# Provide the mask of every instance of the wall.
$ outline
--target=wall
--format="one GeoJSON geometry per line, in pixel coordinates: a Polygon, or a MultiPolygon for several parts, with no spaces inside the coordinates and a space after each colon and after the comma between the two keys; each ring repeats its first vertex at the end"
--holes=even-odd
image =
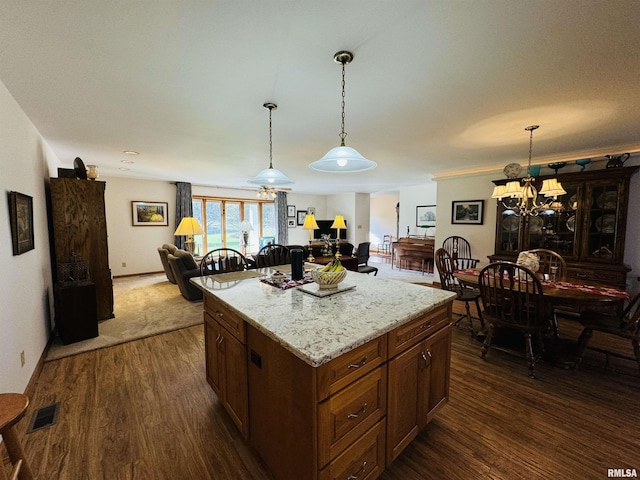
{"type": "Polygon", "coordinates": [[[400,197],[398,192],[384,194],[372,195],[370,205],[370,231],[369,240],[374,250],[384,239],[384,235],[392,235],[395,241],[398,235],[396,207],[400,197]]]}
{"type": "Polygon", "coordinates": [[[4,198],[0,214],[0,300],[1,307],[0,319],[0,392],[24,392],[49,338],[52,323],[53,299],[45,188],[51,172],[56,172],[61,164],[29,119],[7,90],[4,84],[0,81],[0,168],[2,172],[0,183],[4,198]],[[34,229],[34,249],[13,257],[8,202],[9,191],[16,191],[33,197],[34,229]],[[25,365],[21,366],[20,354],[24,350],[25,365]]]}
{"type": "Polygon", "coordinates": [[[405,187],[401,189],[399,198],[400,204],[400,218],[399,223],[400,237],[407,237],[407,228],[410,235],[424,235],[424,229],[416,226],[416,206],[436,205],[436,235],[440,226],[446,219],[441,212],[442,205],[438,202],[437,193],[439,186],[434,182],[411,187],[405,187]]]}

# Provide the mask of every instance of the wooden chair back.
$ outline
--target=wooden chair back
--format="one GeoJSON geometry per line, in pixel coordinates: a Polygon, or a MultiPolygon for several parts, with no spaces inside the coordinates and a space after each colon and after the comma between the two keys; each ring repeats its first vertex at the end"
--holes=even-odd
{"type": "Polygon", "coordinates": [[[219,248],[211,251],[204,255],[201,261],[200,266],[201,275],[210,275],[238,271],[242,271],[247,269],[247,261],[243,254],[235,249],[227,248],[219,248]]]}
{"type": "Polygon", "coordinates": [[[539,248],[541,249],[536,249],[528,250],[529,253],[533,253],[537,255],[539,259],[539,267],[538,274],[545,274],[549,275],[549,278],[553,278],[555,273],[555,279],[558,281],[563,281],[566,279],[567,269],[566,263],[563,257],[559,254],[552,250],[539,248]]]}
{"type": "Polygon", "coordinates": [[[472,258],[470,243],[463,237],[457,236],[450,236],[445,239],[443,243],[443,247],[449,254],[454,262],[455,269],[475,268],[480,260],[472,258]]]}
{"type": "Polygon", "coordinates": [[[454,261],[448,251],[444,248],[439,248],[434,255],[434,259],[440,278],[441,289],[458,293],[459,289],[459,285],[454,275],[455,267],[454,261]]]}
{"type": "Polygon", "coordinates": [[[291,260],[290,257],[290,250],[287,246],[279,244],[268,244],[260,249],[256,257],[256,265],[258,268],[272,266],[289,264],[291,260]]]}
{"type": "Polygon", "coordinates": [[[484,267],[481,271],[479,277],[479,286],[483,308],[483,318],[499,326],[510,327],[526,332],[540,332],[547,331],[552,325],[543,294],[541,282],[531,270],[511,262],[495,262],[484,267]]]}

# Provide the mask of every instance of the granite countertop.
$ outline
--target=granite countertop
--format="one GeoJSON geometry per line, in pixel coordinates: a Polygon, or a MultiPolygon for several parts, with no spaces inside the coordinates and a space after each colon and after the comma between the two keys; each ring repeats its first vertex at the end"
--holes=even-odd
{"type": "MultiPolygon", "coordinates": [[[[317,367],[427,312],[452,300],[456,294],[443,290],[349,271],[340,287],[355,286],[355,288],[326,297],[320,298],[295,288],[283,290],[260,281],[260,276],[269,275],[274,271],[268,269],[191,278],[191,282],[206,293],[214,296],[256,328],[312,366],[317,367]]],[[[288,271],[288,266],[278,266],[279,271],[288,271]]]]}

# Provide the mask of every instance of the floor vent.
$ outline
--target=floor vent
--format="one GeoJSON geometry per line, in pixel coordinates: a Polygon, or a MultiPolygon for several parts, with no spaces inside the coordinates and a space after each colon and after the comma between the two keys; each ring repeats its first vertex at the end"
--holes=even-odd
{"type": "Polygon", "coordinates": [[[43,407],[36,411],[33,415],[27,433],[31,433],[38,430],[51,426],[55,424],[57,420],[59,408],[59,403],[55,403],[49,406],[43,407]]]}

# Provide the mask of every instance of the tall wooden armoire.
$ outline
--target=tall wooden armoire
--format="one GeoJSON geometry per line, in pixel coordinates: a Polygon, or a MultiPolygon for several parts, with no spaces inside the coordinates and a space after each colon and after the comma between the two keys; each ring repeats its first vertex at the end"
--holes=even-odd
{"type": "Polygon", "coordinates": [[[69,178],[50,178],[51,217],[53,246],[54,251],[53,280],[57,282],[57,265],[81,259],[88,263],[91,282],[95,283],[96,291],[97,315],[98,320],[113,318],[113,289],[111,271],[109,266],[104,194],[106,182],[69,178]]]}

